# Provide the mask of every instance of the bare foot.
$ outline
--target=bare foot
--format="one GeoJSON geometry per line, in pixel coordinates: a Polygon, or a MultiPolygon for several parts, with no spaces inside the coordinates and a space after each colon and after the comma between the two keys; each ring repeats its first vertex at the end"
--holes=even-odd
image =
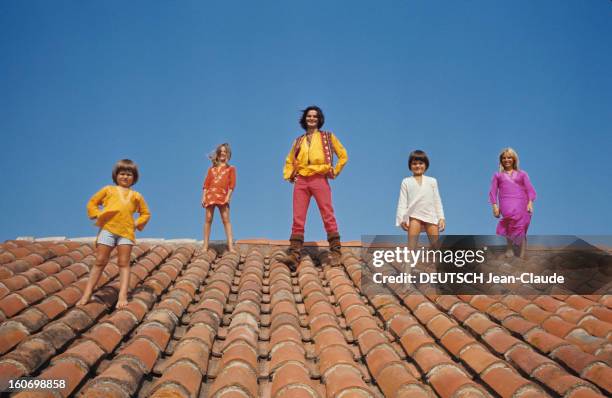
{"type": "Polygon", "coordinates": [[[228,247],[228,251],[232,253],[237,253],[236,249],[234,247],[230,247],[229,249],[228,247]]]}
{"type": "Polygon", "coordinates": [[[89,301],[89,297],[83,297],[77,302],[76,306],[82,306],[86,305],[89,301]]]}
{"type": "Polygon", "coordinates": [[[507,249],[505,253],[505,257],[510,258],[514,256],[514,254],[513,249],[507,249]]]}
{"type": "Polygon", "coordinates": [[[204,246],[204,244],[201,249],[203,253],[204,251],[205,253],[208,252],[208,246],[204,246]]]}
{"type": "Polygon", "coordinates": [[[128,300],[126,299],[119,299],[117,302],[116,307],[117,309],[122,308],[128,305],[128,300]]]}

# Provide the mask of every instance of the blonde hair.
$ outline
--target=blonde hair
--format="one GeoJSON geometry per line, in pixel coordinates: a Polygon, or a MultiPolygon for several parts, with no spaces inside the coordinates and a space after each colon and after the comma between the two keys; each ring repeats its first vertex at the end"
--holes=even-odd
{"type": "Polygon", "coordinates": [[[512,168],[518,171],[519,169],[519,158],[517,153],[513,148],[509,147],[507,147],[502,150],[499,155],[499,171],[502,172],[505,170],[502,163],[502,159],[504,155],[509,154],[513,159],[513,164],[512,168]]]}
{"type": "Polygon", "coordinates": [[[225,147],[226,151],[226,162],[230,162],[229,161],[231,157],[231,149],[229,143],[224,143],[219,145],[218,145],[214,152],[210,153],[208,156],[214,166],[218,166],[219,162],[218,158],[221,150],[221,148],[225,147]]]}

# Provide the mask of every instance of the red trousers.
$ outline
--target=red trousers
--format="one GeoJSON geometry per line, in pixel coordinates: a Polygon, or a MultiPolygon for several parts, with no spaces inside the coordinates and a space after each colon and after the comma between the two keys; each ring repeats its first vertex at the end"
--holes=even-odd
{"type": "Polygon", "coordinates": [[[317,174],[309,177],[297,176],[295,181],[293,195],[293,216],[292,235],[303,235],[307,213],[311,197],[314,196],[316,202],[322,217],[325,229],[328,234],[338,232],[338,228],[332,204],[331,190],[326,176],[317,174]]]}

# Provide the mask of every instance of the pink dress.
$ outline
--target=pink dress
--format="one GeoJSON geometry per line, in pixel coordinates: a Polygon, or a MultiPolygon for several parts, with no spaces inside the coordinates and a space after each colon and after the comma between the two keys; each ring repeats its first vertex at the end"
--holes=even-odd
{"type": "Polygon", "coordinates": [[[526,234],[531,220],[531,214],[527,210],[528,201],[534,201],[536,198],[536,193],[534,188],[531,183],[527,173],[521,170],[515,171],[510,174],[503,172],[499,172],[495,173],[492,179],[489,195],[489,203],[494,204],[499,203],[500,212],[502,217],[497,226],[496,234],[512,239],[518,244],[526,234]]]}

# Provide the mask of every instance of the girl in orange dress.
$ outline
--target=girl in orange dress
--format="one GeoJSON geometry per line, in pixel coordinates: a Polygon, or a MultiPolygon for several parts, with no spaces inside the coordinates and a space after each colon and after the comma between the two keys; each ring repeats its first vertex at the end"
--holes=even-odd
{"type": "Polygon", "coordinates": [[[227,240],[228,250],[234,253],[232,227],[230,222],[229,205],[236,181],[236,172],[234,167],[229,165],[228,162],[231,157],[231,151],[229,143],[225,143],[218,146],[213,154],[209,157],[212,162],[212,166],[208,170],[206,178],[204,182],[201,202],[206,211],[203,235],[203,250],[207,252],[208,248],[210,235],[210,228],[213,220],[214,208],[218,207],[223,222],[227,240]]]}

